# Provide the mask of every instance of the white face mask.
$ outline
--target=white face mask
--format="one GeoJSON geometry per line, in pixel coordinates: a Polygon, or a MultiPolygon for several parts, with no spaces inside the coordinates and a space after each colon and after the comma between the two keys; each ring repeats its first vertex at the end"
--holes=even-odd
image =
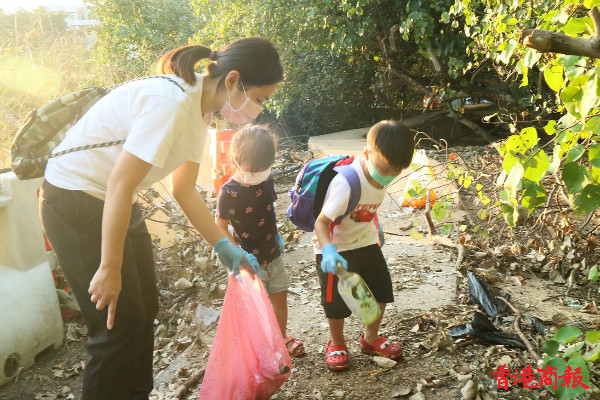
{"type": "Polygon", "coordinates": [[[246,99],[242,105],[238,109],[234,109],[230,101],[230,91],[228,91],[228,100],[224,104],[219,113],[229,122],[237,124],[244,124],[254,119],[263,111],[263,107],[259,104],[247,97],[243,83],[242,86],[246,99]]]}
{"type": "Polygon", "coordinates": [[[264,171],[256,172],[249,172],[243,171],[233,156],[232,158],[237,167],[236,175],[241,182],[246,185],[252,186],[257,185],[267,180],[271,173],[271,167],[264,171]]]}

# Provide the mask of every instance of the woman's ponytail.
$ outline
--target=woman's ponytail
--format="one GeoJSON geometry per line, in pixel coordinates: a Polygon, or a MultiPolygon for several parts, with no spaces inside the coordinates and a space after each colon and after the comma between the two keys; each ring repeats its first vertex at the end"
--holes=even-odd
{"type": "Polygon", "coordinates": [[[207,58],[211,61],[206,68],[208,76],[219,79],[218,88],[223,85],[227,74],[234,70],[239,72],[241,80],[246,87],[271,85],[283,81],[283,67],[276,49],[268,39],[257,37],[241,38],[216,51],[201,45],[190,45],[177,48],[166,53],[159,62],[159,72],[165,74],[174,74],[184,79],[188,84],[192,85],[196,84],[195,66],[198,61],[207,58]]]}
{"type": "Polygon", "coordinates": [[[185,80],[185,82],[191,85],[195,85],[196,81],[195,68],[196,63],[202,59],[211,57],[214,58],[216,54],[210,48],[199,45],[187,45],[171,50],[161,57],[159,64],[160,73],[165,74],[174,74],[185,80]]]}

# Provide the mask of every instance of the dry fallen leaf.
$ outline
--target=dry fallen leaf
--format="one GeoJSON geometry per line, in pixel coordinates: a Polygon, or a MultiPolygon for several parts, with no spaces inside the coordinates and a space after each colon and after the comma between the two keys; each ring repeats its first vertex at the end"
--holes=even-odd
{"type": "Polygon", "coordinates": [[[411,389],[410,387],[402,386],[398,386],[394,388],[393,388],[391,393],[391,397],[396,397],[405,396],[411,393],[411,389]]]}
{"type": "Polygon", "coordinates": [[[583,312],[593,314],[597,314],[598,312],[598,308],[596,305],[595,301],[592,301],[588,303],[580,310],[583,312]]]}
{"type": "Polygon", "coordinates": [[[493,259],[487,259],[480,264],[480,268],[487,269],[488,269],[492,268],[496,266],[496,261],[493,259]]]}
{"type": "Polygon", "coordinates": [[[188,279],[184,278],[180,278],[174,285],[176,289],[181,290],[188,289],[192,287],[193,285],[188,279]]]}
{"type": "Polygon", "coordinates": [[[522,254],[523,252],[523,248],[521,244],[517,242],[515,242],[511,247],[511,251],[513,255],[518,256],[522,254]]]}
{"type": "Polygon", "coordinates": [[[373,359],[378,365],[384,368],[393,368],[397,363],[397,362],[388,358],[379,356],[374,356],[373,359]]]}
{"type": "Polygon", "coordinates": [[[461,390],[462,399],[467,400],[473,400],[476,398],[477,394],[477,385],[473,380],[469,380],[461,390]]]}
{"type": "Polygon", "coordinates": [[[549,272],[549,277],[551,281],[558,284],[562,284],[566,283],[565,279],[563,277],[558,270],[559,269],[554,269],[549,272]]]}
{"type": "Polygon", "coordinates": [[[561,327],[565,325],[570,322],[570,318],[569,317],[562,313],[557,313],[552,316],[552,321],[556,326],[561,327]]]}
{"type": "Polygon", "coordinates": [[[513,276],[508,276],[506,277],[506,281],[518,286],[521,286],[525,284],[525,280],[522,276],[518,275],[511,275],[513,276]]]}

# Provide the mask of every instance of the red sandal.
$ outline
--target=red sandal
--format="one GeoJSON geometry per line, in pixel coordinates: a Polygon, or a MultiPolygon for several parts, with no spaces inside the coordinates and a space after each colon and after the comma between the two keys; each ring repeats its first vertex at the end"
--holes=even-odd
{"type": "Polygon", "coordinates": [[[348,350],[346,345],[331,345],[331,339],[327,345],[326,356],[325,363],[326,361],[327,368],[333,371],[341,371],[346,370],[350,367],[348,355],[348,350]]]}
{"type": "Polygon", "coordinates": [[[392,359],[393,360],[397,360],[401,358],[403,354],[403,350],[401,346],[397,343],[391,342],[385,337],[379,337],[376,341],[372,343],[368,343],[364,338],[364,334],[360,334],[360,340],[361,352],[365,354],[376,355],[392,359]]]}
{"type": "Polygon", "coordinates": [[[305,355],[305,350],[302,341],[298,340],[291,336],[289,336],[284,338],[285,345],[287,349],[289,355],[293,357],[300,357],[305,355]]]}

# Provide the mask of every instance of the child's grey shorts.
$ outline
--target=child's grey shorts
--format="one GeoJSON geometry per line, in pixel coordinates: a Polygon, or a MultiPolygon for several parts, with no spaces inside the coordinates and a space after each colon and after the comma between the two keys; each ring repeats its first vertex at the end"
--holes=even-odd
{"type": "Polygon", "coordinates": [[[282,255],[268,263],[260,266],[261,273],[260,276],[267,293],[273,293],[285,291],[289,288],[289,282],[282,255]]]}

